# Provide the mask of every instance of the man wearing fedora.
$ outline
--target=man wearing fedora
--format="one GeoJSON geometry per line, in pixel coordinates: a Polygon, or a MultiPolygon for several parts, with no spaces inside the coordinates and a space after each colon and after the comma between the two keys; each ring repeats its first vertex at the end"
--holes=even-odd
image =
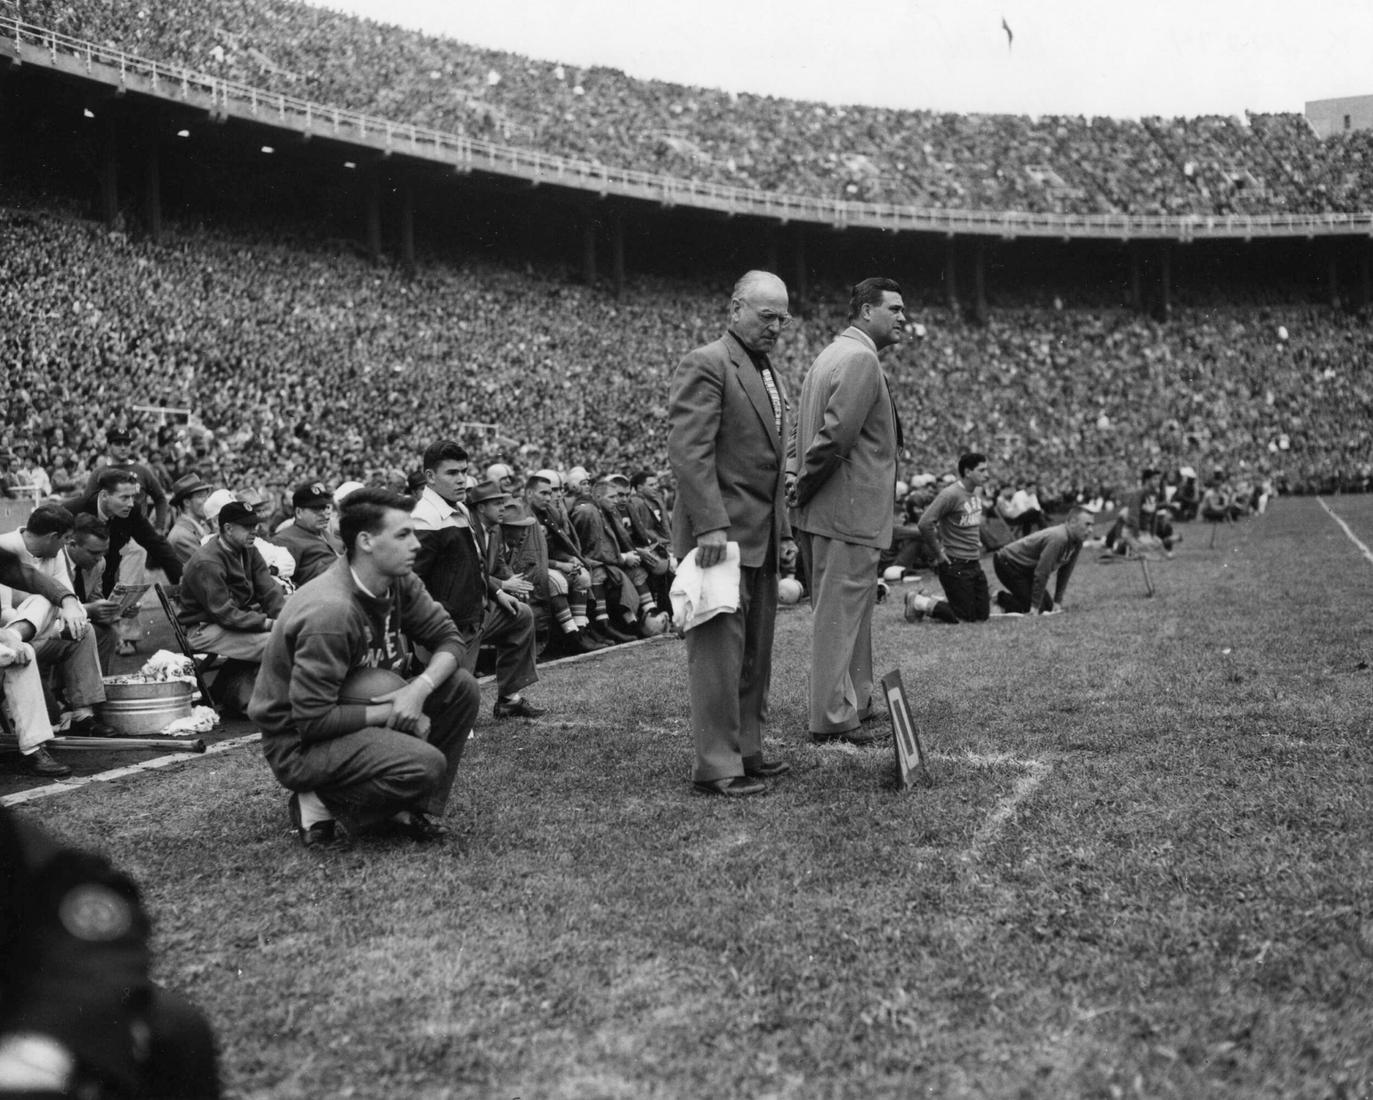
{"type": "Polygon", "coordinates": [[[312,482],[297,486],[292,495],[293,522],[280,528],[270,541],[290,552],[295,562],[293,581],[297,588],[328,570],[338,559],[338,554],[329,540],[327,533],[328,523],[333,506],[333,498],[321,482],[312,482]]]}
{"type": "Polygon", "coordinates": [[[498,697],[493,713],[496,718],[513,717],[536,718],[545,712],[522,697],[521,689],[536,682],[535,657],[536,640],[533,613],[526,601],[533,590],[533,584],[525,577],[514,574],[507,564],[501,523],[502,515],[511,497],[497,482],[485,481],[468,491],[467,502],[476,521],[472,526],[481,557],[486,588],[489,597],[480,635],[463,662],[470,669],[474,666],[479,644],[490,644],[495,648],[498,697]]]}
{"type": "Polygon", "coordinates": [[[205,511],[206,501],[214,489],[196,473],[192,472],[180,478],[172,485],[171,504],[180,514],[167,534],[167,540],[180,560],[184,564],[214,531],[205,511]]]}

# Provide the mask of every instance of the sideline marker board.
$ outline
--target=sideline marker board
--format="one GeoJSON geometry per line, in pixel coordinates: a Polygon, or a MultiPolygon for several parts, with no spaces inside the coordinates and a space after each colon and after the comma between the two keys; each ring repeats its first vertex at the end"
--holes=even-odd
{"type": "Polygon", "coordinates": [[[921,743],[908,707],[899,670],[894,670],[881,678],[893,727],[899,783],[902,788],[911,787],[912,773],[917,774],[929,782],[930,777],[921,743]]]}

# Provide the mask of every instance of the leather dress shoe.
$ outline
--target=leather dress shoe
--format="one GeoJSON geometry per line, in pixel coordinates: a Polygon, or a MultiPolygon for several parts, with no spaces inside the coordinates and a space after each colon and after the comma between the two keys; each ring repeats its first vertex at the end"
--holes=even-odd
{"type": "Polygon", "coordinates": [[[22,756],[21,761],[22,770],[31,775],[49,778],[55,778],[67,776],[71,774],[72,769],[54,758],[45,747],[41,746],[32,753],[22,756]]]}
{"type": "Polygon", "coordinates": [[[840,742],[845,742],[861,747],[874,744],[879,740],[878,735],[861,728],[848,731],[837,731],[821,733],[811,732],[811,741],[815,744],[826,744],[840,742]]]}
{"type": "Polygon", "coordinates": [[[534,719],[546,713],[545,709],[536,707],[530,704],[526,699],[522,698],[515,702],[507,702],[498,700],[493,707],[493,716],[497,719],[516,717],[534,719]]]}
{"type": "Polygon", "coordinates": [[[436,843],[446,841],[450,835],[448,827],[439,820],[419,811],[412,811],[410,820],[400,825],[401,833],[418,843],[436,843]]]}
{"type": "Polygon", "coordinates": [[[300,811],[298,794],[292,792],[288,801],[288,811],[291,822],[304,848],[325,851],[339,851],[351,848],[352,843],[346,832],[339,828],[333,819],[317,822],[307,828],[303,826],[300,811]]]}
{"type": "Polygon", "coordinates": [[[107,738],[119,736],[119,731],[101,721],[92,714],[81,719],[71,722],[66,732],[72,736],[107,738]]]}
{"type": "Polygon", "coordinates": [[[791,765],[783,761],[768,761],[764,760],[752,765],[745,764],[744,768],[746,777],[757,779],[769,779],[791,772],[791,765]]]}
{"type": "Polygon", "coordinates": [[[736,798],[762,794],[768,790],[767,785],[757,779],[744,776],[728,777],[710,781],[694,781],[694,788],[703,793],[736,798]]]}

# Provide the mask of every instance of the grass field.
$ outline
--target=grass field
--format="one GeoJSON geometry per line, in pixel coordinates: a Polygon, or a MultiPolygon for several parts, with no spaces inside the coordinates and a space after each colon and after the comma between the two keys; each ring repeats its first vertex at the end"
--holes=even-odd
{"type": "MultiPolygon", "coordinates": [[[[682,646],[668,640],[548,670],[534,697],[551,710],[539,723],[483,723],[465,761],[450,819],[459,838],[438,851],[383,841],[334,858],[305,853],[288,832],[283,798],[251,746],[25,806],[62,834],[103,849],[140,879],[158,923],[159,978],[195,997],[216,1021],[232,1098],[649,1097],[1368,1097],[1373,1094],[1373,619],[1373,564],[1314,499],[1293,499],[1207,543],[1208,530],[1192,524],[1174,561],[1152,564],[1158,595],[1148,600],[1137,565],[1082,562],[1064,615],[960,627],[902,623],[898,598],[878,609],[878,669],[901,668],[932,765],[932,785],[896,790],[891,749],[812,748],[804,734],[809,612],[786,608],[779,624],[769,752],[795,765],[769,796],[736,804],[691,794],[682,646]]],[[[1373,497],[1329,501],[1363,543],[1373,546],[1373,497]]]]}

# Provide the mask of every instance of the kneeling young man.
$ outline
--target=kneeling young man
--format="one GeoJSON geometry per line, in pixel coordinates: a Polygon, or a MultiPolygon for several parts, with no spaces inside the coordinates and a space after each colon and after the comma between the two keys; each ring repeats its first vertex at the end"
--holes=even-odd
{"type": "Polygon", "coordinates": [[[405,833],[420,841],[440,839],[446,831],[440,823],[464,746],[479,710],[479,690],[472,676],[458,667],[463,642],[452,620],[411,571],[420,545],[410,515],[412,501],[386,489],[357,489],[342,501],[339,530],[347,555],[292,597],[272,631],[248,711],[261,728],[264,755],[279,781],[290,791],[291,818],[305,846],[338,847],[347,842],[334,828],[335,814],[355,831],[394,819],[405,833]],[[362,704],[342,699],[344,682],[355,670],[375,667],[406,675],[415,643],[432,653],[426,669],[404,686],[362,704]]]}
{"type": "Polygon", "coordinates": [[[1065,523],[1044,529],[1011,543],[997,551],[993,558],[995,573],[1007,590],[997,593],[996,600],[1003,611],[1013,614],[1039,614],[1061,608],[1070,578],[1085,540],[1092,535],[1094,518],[1088,509],[1076,507],[1069,514],[1065,523]],[[1056,592],[1052,598],[1048,591],[1049,578],[1057,573],[1056,592]]]}

